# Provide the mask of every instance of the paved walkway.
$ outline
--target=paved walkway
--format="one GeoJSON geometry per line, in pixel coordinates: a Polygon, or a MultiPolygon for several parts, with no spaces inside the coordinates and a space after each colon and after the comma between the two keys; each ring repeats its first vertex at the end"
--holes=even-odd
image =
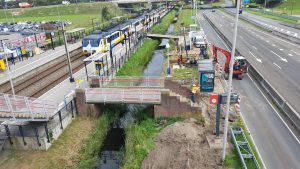
{"type": "MultiPolygon", "coordinates": [[[[53,60],[62,56],[65,54],[65,50],[64,46],[58,46],[60,47],[56,47],[55,50],[49,50],[39,55],[37,55],[33,57],[30,57],[27,61],[26,59],[20,62],[19,61],[14,64],[16,65],[10,65],[11,73],[12,77],[15,78],[24,74],[31,71],[32,70],[53,60]]],[[[0,84],[2,84],[9,80],[9,78],[7,72],[1,72],[0,75],[0,84]]],[[[77,42],[77,43],[68,45],[69,52],[70,52],[80,47],[81,47],[81,42],[77,42]]]]}

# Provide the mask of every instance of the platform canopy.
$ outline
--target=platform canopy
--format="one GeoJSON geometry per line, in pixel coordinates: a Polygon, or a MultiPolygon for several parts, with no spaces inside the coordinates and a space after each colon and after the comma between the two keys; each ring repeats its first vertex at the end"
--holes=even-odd
{"type": "Polygon", "coordinates": [[[107,53],[95,53],[88,57],[83,60],[85,62],[96,61],[101,60],[109,53],[105,52],[107,53]]]}

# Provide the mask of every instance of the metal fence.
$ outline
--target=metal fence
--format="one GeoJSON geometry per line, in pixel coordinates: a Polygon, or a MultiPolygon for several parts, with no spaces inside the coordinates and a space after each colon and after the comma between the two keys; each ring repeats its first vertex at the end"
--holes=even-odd
{"type": "MultiPolygon", "coordinates": [[[[247,169],[249,165],[254,165],[256,169],[260,169],[260,167],[251,148],[241,127],[237,126],[232,126],[231,128],[231,132],[233,139],[233,141],[243,165],[243,168],[247,169]]],[[[253,168],[252,166],[251,168],[253,168]]]]}
{"type": "Polygon", "coordinates": [[[134,88],[92,88],[88,89],[85,89],[85,94],[86,102],[89,103],[132,103],[159,104],[161,101],[161,90],[159,89],[154,89],[134,88]]]}
{"type": "Polygon", "coordinates": [[[287,19],[291,20],[296,21],[300,20],[300,18],[298,17],[285,14],[270,12],[272,11],[264,11],[263,9],[259,9],[257,10],[249,8],[250,10],[257,11],[261,13],[264,13],[269,15],[278,17],[287,19]]]}
{"type": "Polygon", "coordinates": [[[57,109],[57,103],[53,101],[39,99],[21,96],[15,96],[7,94],[1,93],[0,94],[0,119],[7,119],[29,121],[47,121],[50,117],[54,115],[57,109]]]}
{"type": "Polygon", "coordinates": [[[164,78],[162,77],[127,77],[123,76],[115,77],[105,77],[93,76],[95,77],[91,77],[91,82],[93,86],[98,85],[100,86],[98,87],[138,87],[157,88],[163,88],[164,86],[164,78]]]}

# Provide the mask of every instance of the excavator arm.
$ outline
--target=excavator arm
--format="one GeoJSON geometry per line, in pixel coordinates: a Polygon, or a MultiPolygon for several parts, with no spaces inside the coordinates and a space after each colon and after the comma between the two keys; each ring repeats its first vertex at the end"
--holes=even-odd
{"type": "Polygon", "coordinates": [[[217,53],[218,51],[224,54],[226,58],[226,61],[224,66],[224,70],[225,72],[229,72],[229,66],[231,58],[231,52],[228,51],[222,48],[218,47],[214,45],[212,46],[214,61],[217,62],[218,62],[218,57],[217,53]]]}

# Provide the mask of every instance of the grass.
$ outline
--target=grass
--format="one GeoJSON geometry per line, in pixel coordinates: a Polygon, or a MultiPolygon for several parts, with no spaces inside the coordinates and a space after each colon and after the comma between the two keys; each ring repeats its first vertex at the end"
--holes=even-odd
{"type": "Polygon", "coordinates": [[[197,68],[183,68],[181,69],[174,69],[172,75],[173,77],[178,78],[193,78],[193,77],[197,78],[198,74],[199,74],[197,68]]]}
{"type": "Polygon", "coordinates": [[[273,8],[274,10],[274,11],[282,13],[291,14],[291,10],[292,12],[292,14],[300,15],[300,0],[292,0],[290,1],[284,1],[279,5],[273,8]]]}
{"type": "MultiPolygon", "coordinates": [[[[247,140],[257,160],[260,167],[263,168],[262,160],[260,159],[257,151],[251,138],[249,133],[248,133],[245,125],[243,121],[241,116],[238,116],[238,120],[233,124],[239,126],[240,126],[243,130],[247,140]]],[[[237,151],[235,147],[234,147],[233,151],[229,152],[226,156],[225,161],[225,166],[227,166],[231,168],[242,168],[242,163],[237,151]]],[[[249,169],[255,169],[255,165],[250,161],[246,160],[245,162],[249,169]]],[[[238,138],[236,139],[241,139],[239,138],[238,138]]]]}
{"type": "MultiPolygon", "coordinates": [[[[122,15],[123,11],[116,6],[111,3],[105,2],[100,2],[96,3],[83,3],[67,5],[58,5],[38,7],[31,8],[25,9],[17,8],[5,10],[0,10],[0,22],[4,22],[9,21],[7,22],[18,21],[36,21],[59,20],[68,20],[73,21],[71,25],[66,27],[66,29],[72,29],[78,27],[92,27],[92,23],[91,19],[95,18],[94,22],[102,23],[102,19],[101,10],[105,7],[109,8],[109,15],[112,17],[119,15],[122,15]],[[7,15],[7,20],[5,19],[7,15]]],[[[123,14],[127,15],[126,13],[123,14]]]]}
{"type": "Polygon", "coordinates": [[[110,129],[111,124],[119,118],[120,113],[125,112],[126,108],[126,106],[120,105],[121,106],[112,105],[108,107],[108,111],[106,111],[98,118],[95,126],[89,136],[85,141],[80,151],[79,164],[75,167],[79,169],[94,168],[96,167],[96,162],[99,158],[98,154],[100,151],[103,142],[106,137],[107,134],[110,129]]]}
{"type": "Polygon", "coordinates": [[[221,5],[222,5],[226,2],[223,0],[217,0],[211,4],[213,7],[221,7],[221,5]]]}
{"type": "Polygon", "coordinates": [[[246,11],[253,14],[266,17],[267,18],[268,18],[284,22],[286,22],[294,24],[300,24],[298,23],[297,22],[293,20],[280,17],[267,14],[264,13],[260,11],[255,11],[247,9],[244,11],[246,11]]]}
{"type": "Polygon", "coordinates": [[[159,41],[155,40],[148,39],[146,40],[145,40],[143,45],[131,56],[126,64],[118,71],[117,76],[140,76],[143,74],[143,70],[146,64],[149,62],[153,55],[155,50],[159,44],[159,41]]]}
{"type": "Polygon", "coordinates": [[[157,134],[158,133],[167,126],[178,121],[182,120],[182,118],[165,118],[167,122],[168,123],[160,124],[160,119],[154,119],[146,118],[146,119],[139,123],[135,123],[130,125],[126,130],[125,152],[122,164],[122,169],[139,169],[144,159],[151,151],[155,146],[154,139],[157,134]]]}
{"type": "Polygon", "coordinates": [[[154,26],[151,31],[152,33],[161,34],[165,34],[163,33],[167,32],[169,26],[172,22],[175,17],[176,13],[178,10],[177,6],[176,8],[169,12],[162,20],[160,24],[154,26]]]}
{"type": "Polygon", "coordinates": [[[181,24],[182,22],[185,26],[186,25],[194,24],[194,22],[191,17],[191,11],[193,10],[189,9],[183,9],[179,15],[178,20],[175,26],[174,31],[175,33],[179,33],[180,32],[181,24]]]}
{"type": "Polygon", "coordinates": [[[78,162],[80,149],[85,139],[88,138],[90,131],[95,128],[96,120],[92,118],[76,117],[68,127],[64,131],[60,137],[53,144],[47,151],[34,151],[32,150],[28,151],[16,150],[7,150],[9,155],[7,160],[0,164],[1,168],[41,168],[48,169],[55,168],[59,169],[68,168],[73,168],[76,164],[78,162]]]}

